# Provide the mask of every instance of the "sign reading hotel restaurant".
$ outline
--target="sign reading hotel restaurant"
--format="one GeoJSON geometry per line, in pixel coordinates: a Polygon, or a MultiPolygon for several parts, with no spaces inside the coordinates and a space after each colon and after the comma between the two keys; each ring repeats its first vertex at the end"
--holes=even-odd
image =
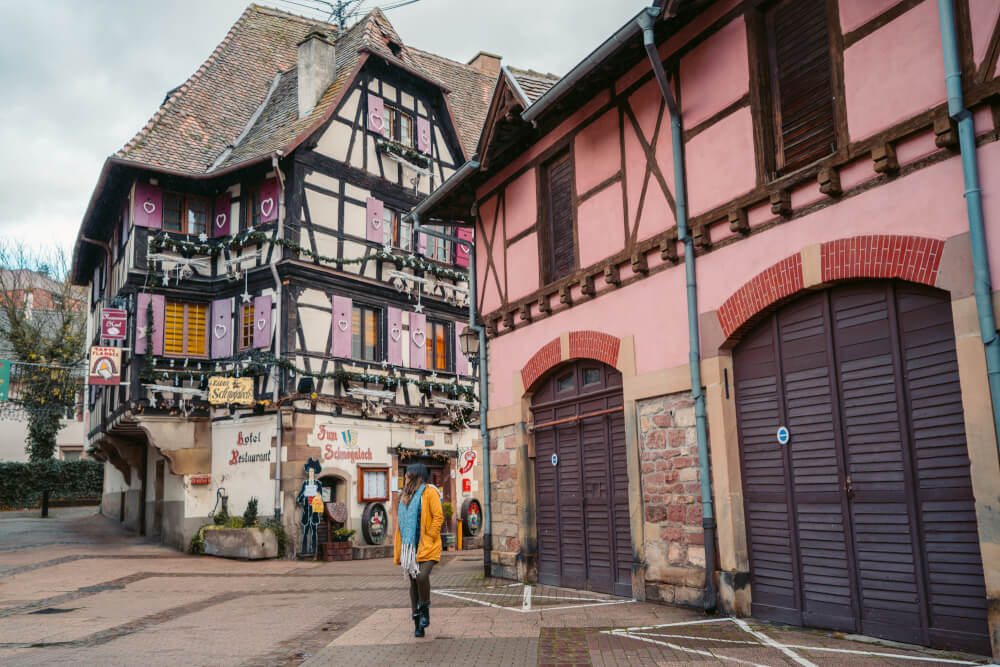
{"type": "Polygon", "coordinates": [[[121,348],[95,346],[91,348],[89,366],[88,381],[89,385],[108,385],[115,386],[120,383],[121,359],[121,348]]]}
{"type": "Polygon", "coordinates": [[[123,309],[118,309],[104,308],[101,313],[101,338],[107,340],[125,340],[127,328],[127,312],[123,309]]]}
{"type": "Polygon", "coordinates": [[[226,405],[231,404],[252,405],[254,401],[253,379],[248,377],[238,378],[215,376],[208,379],[209,403],[213,405],[226,405]]]}
{"type": "MultiPolygon", "coordinates": [[[[274,482],[271,471],[276,459],[276,450],[274,446],[276,423],[273,416],[243,417],[235,424],[229,421],[217,422],[212,425],[212,449],[211,482],[214,488],[209,487],[210,494],[205,496],[207,506],[204,511],[210,510],[215,499],[215,488],[224,487],[229,495],[229,510],[235,514],[243,511],[251,497],[257,498],[262,515],[269,514],[274,505],[274,482]]],[[[204,493],[205,486],[195,487],[196,492],[204,493]]]]}

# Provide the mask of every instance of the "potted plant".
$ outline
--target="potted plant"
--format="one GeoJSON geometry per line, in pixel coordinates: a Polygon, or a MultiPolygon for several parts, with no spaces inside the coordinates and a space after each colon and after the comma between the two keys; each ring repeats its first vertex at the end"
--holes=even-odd
{"type": "Polygon", "coordinates": [[[341,528],[330,532],[330,541],[322,544],[321,548],[323,560],[328,562],[333,561],[344,561],[353,559],[353,546],[350,540],[356,531],[352,529],[341,528]]]}
{"type": "Polygon", "coordinates": [[[454,508],[451,502],[443,502],[442,507],[445,518],[442,534],[442,547],[445,551],[450,548],[454,550],[456,543],[456,537],[452,529],[452,518],[454,514],[454,508]]]}

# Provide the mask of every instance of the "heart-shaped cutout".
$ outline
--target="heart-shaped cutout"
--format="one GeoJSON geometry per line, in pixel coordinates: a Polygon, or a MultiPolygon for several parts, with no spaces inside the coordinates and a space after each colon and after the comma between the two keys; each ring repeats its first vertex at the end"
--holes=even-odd
{"type": "Polygon", "coordinates": [[[274,206],[274,199],[270,197],[261,201],[260,206],[261,213],[263,217],[269,217],[272,211],[274,206]]]}
{"type": "Polygon", "coordinates": [[[468,254],[469,250],[468,248],[463,245],[460,244],[458,247],[459,251],[463,254],[468,254]]]}
{"type": "Polygon", "coordinates": [[[377,110],[371,110],[369,117],[369,124],[372,129],[378,132],[382,132],[384,128],[384,120],[382,114],[377,110]]]}
{"type": "Polygon", "coordinates": [[[401,337],[401,330],[398,325],[394,325],[391,329],[390,334],[391,339],[395,342],[399,341],[401,337]]]}
{"type": "Polygon", "coordinates": [[[426,333],[422,330],[417,330],[412,333],[411,337],[413,344],[420,348],[424,347],[426,340],[426,333]]]}
{"type": "Polygon", "coordinates": [[[338,328],[343,332],[346,332],[348,327],[348,322],[344,319],[340,319],[337,323],[338,328]]]}
{"type": "Polygon", "coordinates": [[[226,334],[228,330],[224,324],[216,324],[214,327],[214,332],[216,339],[222,339],[226,334]]]}
{"type": "Polygon", "coordinates": [[[373,215],[371,222],[372,227],[377,230],[381,228],[382,224],[381,219],[377,215],[373,215]]]}
{"type": "Polygon", "coordinates": [[[257,329],[259,330],[263,330],[267,321],[263,318],[261,318],[256,321],[257,329]]]}
{"type": "Polygon", "coordinates": [[[156,210],[156,204],[148,200],[143,203],[143,210],[148,214],[153,214],[156,210]]]}
{"type": "Polygon", "coordinates": [[[221,229],[225,226],[227,219],[226,213],[221,213],[216,216],[216,226],[221,229]]]}

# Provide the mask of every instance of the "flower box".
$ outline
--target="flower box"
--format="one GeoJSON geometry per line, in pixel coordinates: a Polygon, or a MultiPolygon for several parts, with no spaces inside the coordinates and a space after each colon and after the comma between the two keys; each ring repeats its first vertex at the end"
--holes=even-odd
{"type": "Polygon", "coordinates": [[[222,557],[254,560],[261,559],[278,558],[278,543],[275,534],[270,530],[258,528],[240,528],[238,529],[213,529],[204,531],[204,554],[222,557]]]}
{"type": "Polygon", "coordinates": [[[322,560],[328,562],[353,560],[353,544],[349,541],[339,541],[337,542],[327,542],[321,544],[321,554],[322,560]]]}

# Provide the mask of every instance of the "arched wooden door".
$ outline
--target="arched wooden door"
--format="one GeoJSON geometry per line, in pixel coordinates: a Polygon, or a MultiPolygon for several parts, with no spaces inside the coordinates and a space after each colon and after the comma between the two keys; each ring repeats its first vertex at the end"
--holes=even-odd
{"type": "Polygon", "coordinates": [[[989,653],[984,579],[970,476],[950,302],[942,292],[905,283],[852,283],[800,299],[780,309],[755,327],[734,350],[734,369],[746,522],[750,549],[752,612],[763,619],[836,629],[921,644],[989,653]],[[776,433],[781,425],[789,430],[788,444],[780,444],[776,433]]]}
{"type": "Polygon", "coordinates": [[[550,376],[532,398],[536,458],[535,476],[539,582],[631,596],[632,549],[629,514],[628,483],[621,374],[613,368],[595,361],[581,360],[560,368],[550,376]]]}

